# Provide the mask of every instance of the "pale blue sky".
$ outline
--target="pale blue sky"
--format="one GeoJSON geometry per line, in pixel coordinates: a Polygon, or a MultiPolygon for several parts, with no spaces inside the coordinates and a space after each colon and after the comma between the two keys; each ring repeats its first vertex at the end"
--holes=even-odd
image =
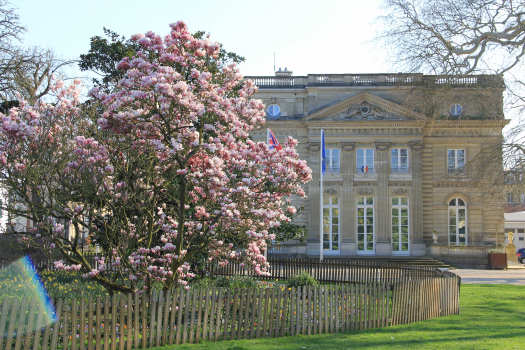
{"type": "Polygon", "coordinates": [[[225,48],[245,57],[247,61],[240,66],[243,75],[273,75],[273,52],[276,51],[276,66],[293,70],[295,75],[305,75],[309,73],[374,73],[389,71],[384,52],[367,43],[375,33],[374,21],[379,13],[380,0],[330,0],[274,1],[230,0],[226,1],[208,0],[181,1],[177,0],[123,1],[75,0],[12,0],[13,5],[17,6],[21,22],[29,30],[24,36],[24,44],[53,48],[57,54],[65,58],[75,58],[88,51],[90,37],[103,34],[102,28],[106,27],[128,37],[132,34],[145,32],[151,30],[163,35],[168,34],[168,24],[184,19],[191,31],[203,30],[210,33],[213,40],[223,43],[225,48]]]}

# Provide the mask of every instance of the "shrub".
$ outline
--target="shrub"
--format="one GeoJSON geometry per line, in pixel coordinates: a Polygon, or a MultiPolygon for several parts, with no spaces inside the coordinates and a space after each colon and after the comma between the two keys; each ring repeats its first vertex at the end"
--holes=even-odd
{"type": "Polygon", "coordinates": [[[319,286],[319,282],[306,272],[303,272],[291,278],[287,281],[287,287],[311,286],[319,286]]]}
{"type": "Polygon", "coordinates": [[[220,276],[216,278],[216,287],[241,288],[259,288],[260,286],[258,282],[254,277],[250,276],[220,276]]]}

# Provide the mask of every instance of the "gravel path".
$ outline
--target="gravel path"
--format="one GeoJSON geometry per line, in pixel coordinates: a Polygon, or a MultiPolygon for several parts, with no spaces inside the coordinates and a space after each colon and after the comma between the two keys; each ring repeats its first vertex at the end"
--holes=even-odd
{"type": "Polygon", "coordinates": [[[470,284],[502,284],[525,285],[525,269],[494,270],[485,270],[463,269],[450,270],[461,277],[461,283],[470,284]]]}

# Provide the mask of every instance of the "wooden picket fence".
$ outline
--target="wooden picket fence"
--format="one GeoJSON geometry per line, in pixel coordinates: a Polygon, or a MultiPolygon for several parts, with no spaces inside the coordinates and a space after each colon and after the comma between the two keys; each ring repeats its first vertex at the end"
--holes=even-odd
{"type": "Polygon", "coordinates": [[[370,329],[414,322],[459,313],[459,280],[456,276],[389,283],[354,283],[314,287],[262,289],[227,289],[223,288],[180,290],[156,293],[150,298],[143,294],[115,295],[103,299],[59,300],[53,303],[55,307],[54,323],[44,324],[46,309],[36,300],[4,298],[0,310],[0,350],[57,350],[118,350],[144,349],[159,346],[210,341],[280,337],[298,334],[306,335],[370,329]]]}
{"type": "Polygon", "coordinates": [[[435,277],[440,277],[449,274],[434,267],[418,265],[402,264],[367,261],[345,260],[340,259],[326,260],[321,261],[314,259],[280,258],[270,257],[268,260],[270,264],[269,276],[258,276],[253,267],[238,263],[232,262],[222,267],[211,265],[207,268],[209,273],[216,276],[223,275],[242,275],[257,276],[257,278],[280,279],[286,280],[302,272],[306,272],[320,282],[333,283],[355,283],[384,282],[391,283],[395,282],[416,280],[435,277]]]}

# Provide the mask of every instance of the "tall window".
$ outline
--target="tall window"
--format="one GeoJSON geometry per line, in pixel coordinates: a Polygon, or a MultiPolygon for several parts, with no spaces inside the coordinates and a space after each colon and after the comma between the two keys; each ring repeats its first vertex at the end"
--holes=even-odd
{"type": "Polygon", "coordinates": [[[408,197],[393,197],[392,200],[391,216],[392,224],[392,251],[395,253],[409,253],[409,212],[408,197]]]}
{"type": "Polygon", "coordinates": [[[325,155],[326,169],[328,173],[340,173],[340,149],[338,148],[329,148],[325,149],[325,155]]]}
{"type": "Polygon", "coordinates": [[[365,253],[374,253],[374,197],[357,197],[357,232],[358,252],[365,253]]]}
{"type": "Polygon", "coordinates": [[[447,165],[448,163],[448,173],[452,173],[460,171],[464,168],[465,164],[465,150],[461,149],[455,149],[453,150],[448,150],[447,165]]]}
{"type": "Polygon", "coordinates": [[[339,197],[323,197],[323,248],[324,252],[329,254],[330,252],[335,253],[339,251],[340,226],[339,223],[339,197]]]}
{"type": "Polygon", "coordinates": [[[406,148],[395,148],[391,149],[391,173],[408,173],[409,166],[408,165],[408,149],[406,148]]]}
{"type": "Polygon", "coordinates": [[[467,219],[466,221],[467,213],[467,208],[465,203],[462,199],[458,198],[453,198],[449,203],[449,245],[459,245],[463,246],[467,245],[467,219]]]}
{"type": "Polygon", "coordinates": [[[361,149],[357,149],[357,165],[356,169],[357,173],[374,173],[374,149],[372,148],[359,148],[361,149]]]}

